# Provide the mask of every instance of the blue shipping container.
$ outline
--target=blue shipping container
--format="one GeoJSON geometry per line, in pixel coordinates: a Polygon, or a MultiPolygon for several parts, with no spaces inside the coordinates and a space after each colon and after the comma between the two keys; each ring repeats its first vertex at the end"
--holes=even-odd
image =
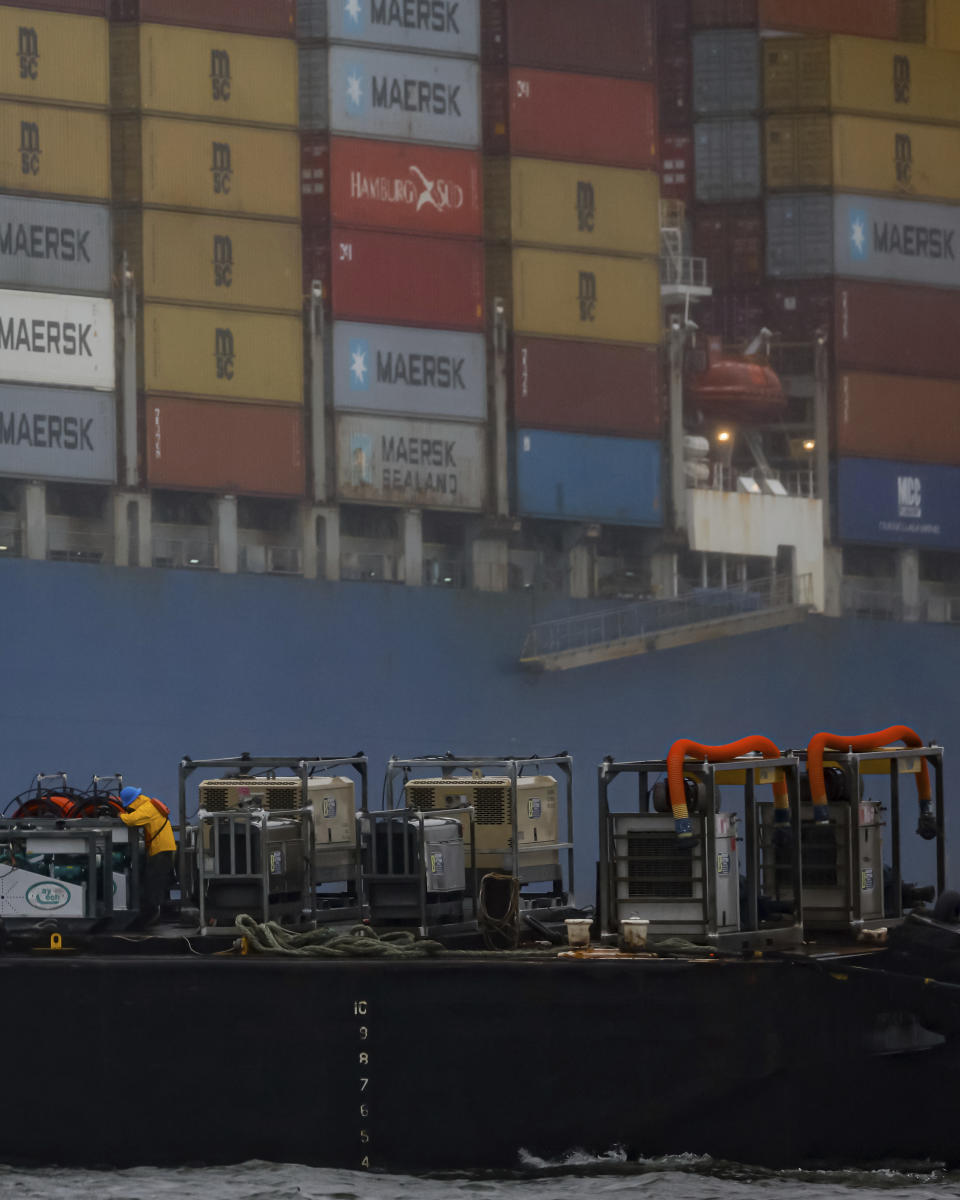
{"type": "Polygon", "coordinates": [[[843,541],[960,549],[960,467],[848,458],[839,460],[837,471],[837,499],[839,535],[843,541]]]}
{"type": "Polygon", "coordinates": [[[523,516],[563,519],[580,519],[617,524],[656,526],[662,525],[660,442],[625,438],[592,436],[529,429],[517,431],[515,465],[517,512],[523,516]]]}

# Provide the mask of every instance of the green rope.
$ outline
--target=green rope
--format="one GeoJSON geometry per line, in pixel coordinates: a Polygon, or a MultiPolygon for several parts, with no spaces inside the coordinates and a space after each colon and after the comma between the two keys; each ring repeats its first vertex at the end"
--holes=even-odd
{"type": "Polygon", "coordinates": [[[440,943],[430,939],[418,938],[413,932],[405,930],[379,933],[369,926],[358,923],[344,930],[323,927],[303,932],[294,932],[273,921],[259,923],[245,913],[236,918],[236,925],[246,939],[249,952],[275,954],[297,957],[333,958],[411,958],[433,956],[443,951],[440,943]]]}

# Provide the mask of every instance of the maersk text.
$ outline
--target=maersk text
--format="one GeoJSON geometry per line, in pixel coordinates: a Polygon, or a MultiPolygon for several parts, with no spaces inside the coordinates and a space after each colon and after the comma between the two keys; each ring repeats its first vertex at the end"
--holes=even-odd
{"type": "Polygon", "coordinates": [[[93,357],[89,341],[92,324],[36,319],[29,321],[23,318],[17,319],[11,317],[4,320],[0,317],[0,350],[26,351],[36,354],[53,354],[70,356],[93,357]]]}
{"type": "Polygon", "coordinates": [[[456,15],[460,0],[371,0],[371,23],[375,25],[395,25],[402,28],[444,33],[460,33],[456,15]]]}
{"type": "Polygon", "coordinates": [[[900,254],[905,256],[955,260],[953,241],[955,230],[887,222],[881,223],[873,222],[874,250],[879,253],[900,254]]]}
{"type": "Polygon", "coordinates": [[[415,79],[401,79],[384,75],[372,77],[372,99],[374,108],[397,109],[412,113],[426,112],[436,116],[462,116],[458,101],[460,86],[415,79]]]}
{"type": "Polygon", "coordinates": [[[87,246],[90,231],[47,225],[27,225],[8,222],[0,227],[0,255],[16,256],[20,255],[36,259],[49,259],[66,262],[90,262],[87,246]]]}
{"type": "Polygon", "coordinates": [[[53,414],[21,414],[0,411],[0,445],[29,446],[36,448],[45,448],[69,450],[95,450],[90,434],[93,418],[63,417],[53,414]]]}
{"type": "Polygon", "coordinates": [[[416,387],[432,387],[443,389],[467,390],[463,377],[464,358],[444,355],[385,353],[377,351],[377,383],[400,384],[416,387]]]}

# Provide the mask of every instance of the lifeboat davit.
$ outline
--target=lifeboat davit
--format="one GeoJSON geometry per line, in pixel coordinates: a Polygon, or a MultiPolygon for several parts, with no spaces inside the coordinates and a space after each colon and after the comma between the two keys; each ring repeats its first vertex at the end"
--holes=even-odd
{"type": "Polygon", "coordinates": [[[764,421],[777,419],[785,413],[787,403],[779,377],[769,366],[746,358],[724,356],[713,361],[707,369],[695,375],[689,383],[687,392],[690,402],[707,417],[736,421],[764,421]]]}

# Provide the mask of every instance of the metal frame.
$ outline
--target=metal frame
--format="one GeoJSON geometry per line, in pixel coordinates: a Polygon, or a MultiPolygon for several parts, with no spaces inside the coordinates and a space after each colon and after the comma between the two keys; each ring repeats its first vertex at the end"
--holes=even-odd
{"type": "MultiPolygon", "coordinates": [[[[301,780],[301,807],[295,810],[283,810],[286,814],[308,810],[310,830],[308,841],[309,851],[305,880],[304,895],[309,892],[309,905],[303,904],[310,920],[316,920],[317,908],[312,811],[309,801],[309,781],[314,772],[331,773],[338,767],[349,766],[356,772],[360,780],[360,813],[368,813],[368,760],[362,752],[349,756],[321,756],[255,757],[248,754],[232,757],[195,759],[185,756],[180,760],[178,773],[179,831],[178,867],[182,891],[186,891],[189,878],[186,800],[186,781],[196,770],[217,770],[233,772],[238,778],[257,776],[264,771],[289,770],[301,780]]],[[[344,881],[353,881],[356,888],[356,904],[342,906],[335,913],[345,919],[360,919],[366,915],[360,836],[355,839],[352,873],[344,876],[344,881]]],[[[268,815],[279,815],[278,810],[263,810],[268,815]]],[[[199,881],[201,865],[198,860],[198,890],[202,891],[199,881]]],[[[250,814],[233,814],[251,816],[260,810],[252,810],[250,814]]],[[[201,903],[201,929],[204,908],[201,903]]],[[[209,814],[215,817],[228,814],[209,814]]]]}
{"type": "MultiPolygon", "coordinates": [[[[29,840],[52,841],[76,840],[78,844],[77,854],[85,854],[87,859],[87,884],[85,888],[85,912],[83,917],[58,916],[54,911],[45,917],[39,912],[37,920],[66,921],[97,921],[110,918],[121,912],[132,920],[139,915],[141,895],[141,852],[145,847],[144,828],[122,826],[118,831],[116,822],[84,818],[30,818],[0,819],[0,847],[29,840]],[[130,846],[129,885],[127,909],[115,910],[113,904],[113,869],[114,833],[123,831],[125,841],[116,844],[130,846]],[[97,853],[101,854],[101,864],[97,866],[97,853]],[[99,888],[91,885],[99,877],[99,888]]],[[[7,923],[20,919],[7,917],[7,923]]]]}
{"type": "MultiPolygon", "coordinates": [[[[724,777],[743,773],[744,805],[744,863],[747,883],[746,926],[737,933],[719,933],[710,919],[711,901],[715,895],[715,882],[712,870],[704,871],[701,892],[703,927],[707,929],[709,940],[727,948],[758,948],[774,944],[795,944],[802,941],[800,814],[799,759],[791,754],[779,758],[745,757],[722,763],[683,761],[683,775],[702,780],[705,786],[705,816],[713,817],[719,812],[720,786],[736,785],[741,781],[724,777]],[[760,862],[759,809],[756,799],[757,773],[782,769],[786,780],[794,836],[791,843],[791,871],[794,893],[793,924],[764,926],[759,919],[760,862]]],[[[598,767],[599,856],[598,883],[601,931],[612,933],[618,931],[616,886],[620,879],[615,842],[616,817],[650,812],[650,776],[667,774],[667,760],[640,760],[619,762],[607,757],[598,767]],[[637,776],[636,808],[612,809],[609,794],[610,783],[622,774],[637,776]]],[[[716,854],[714,821],[704,820],[705,862],[714,862],[716,854]]]]}
{"type": "MultiPolygon", "coordinates": [[[[507,775],[511,792],[511,845],[508,852],[513,876],[521,883],[550,882],[558,877],[541,873],[552,868],[523,868],[523,853],[519,847],[518,810],[518,781],[525,768],[536,767],[539,774],[545,769],[554,769],[562,774],[566,783],[566,815],[565,840],[553,843],[537,842],[535,849],[539,851],[567,851],[567,891],[571,904],[574,891],[574,870],[572,757],[564,752],[553,756],[505,757],[461,757],[450,754],[409,758],[391,757],[387,766],[385,789],[388,808],[400,808],[395,802],[394,783],[400,777],[407,782],[415,770],[431,770],[452,776],[460,772],[494,768],[507,775]]],[[[563,883],[562,855],[560,856],[561,888],[563,883]]],[[[438,810],[438,815],[457,810],[438,810]]]]}
{"type": "MultiPolygon", "coordinates": [[[[824,750],[823,761],[825,766],[837,766],[844,771],[851,800],[848,806],[850,813],[847,826],[847,884],[848,906],[852,921],[861,921],[860,892],[854,885],[854,844],[861,828],[859,799],[864,775],[883,775],[882,771],[861,770],[861,765],[869,762],[889,762],[891,843],[890,849],[894,903],[894,911],[888,911],[884,900],[882,919],[863,922],[867,926],[887,923],[890,919],[901,920],[903,916],[902,897],[900,798],[900,762],[916,758],[926,759],[934,771],[934,811],[937,829],[936,844],[937,894],[942,894],[946,886],[945,811],[943,781],[943,747],[932,743],[924,747],[893,747],[864,752],[824,750]]],[[[806,765],[808,756],[805,750],[797,753],[798,760],[806,765]]]]}

